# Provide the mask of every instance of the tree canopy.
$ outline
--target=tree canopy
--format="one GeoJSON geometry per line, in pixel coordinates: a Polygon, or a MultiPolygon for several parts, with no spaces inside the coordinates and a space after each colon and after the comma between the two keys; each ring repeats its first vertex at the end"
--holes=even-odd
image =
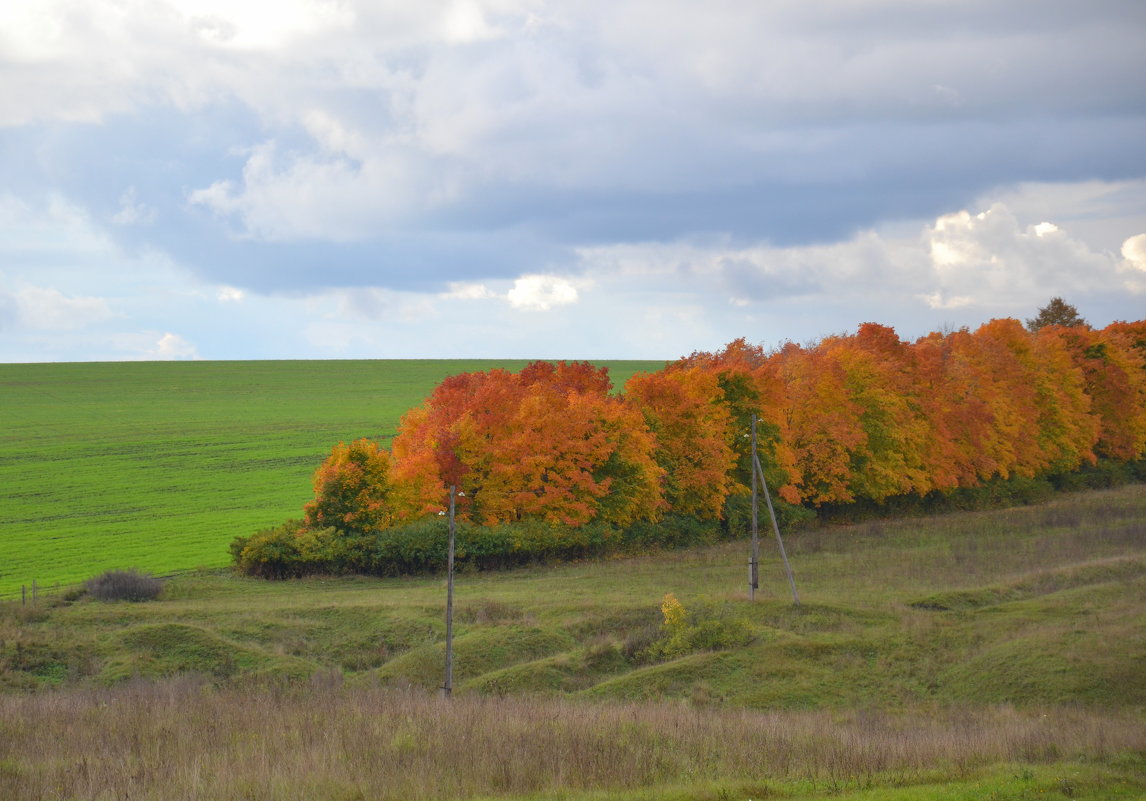
{"type": "Polygon", "coordinates": [[[1047,326],[1078,327],[1089,327],[1088,323],[1079,314],[1077,308],[1066,302],[1060,297],[1053,297],[1044,307],[1040,308],[1038,314],[1034,317],[1026,320],[1026,328],[1033,333],[1047,326]]]}
{"type": "Polygon", "coordinates": [[[734,500],[748,493],[748,430],[753,414],[758,420],[760,452],[770,486],[788,503],[816,506],[975,487],[993,479],[1065,473],[1104,458],[1135,462],[1146,453],[1146,323],[1115,323],[1100,331],[1089,328],[1071,305],[1055,297],[1026,328],[1015,319],[997,319],[979,326],[904,341],[889,327],[865,322],[855,334],[832,336],[807,346],[790,344],[769,353],[740,339],[713,353],[695,352],[656,372],[634,375],[620,395],[614,394],[606,371],[583,362],[534,362],[517,374],[502,370],[459,374],[441,382],[423,405],[405,414],[389,454],[367,439],[337,446],[315,475],[315,498],[306,508],[306,524],[367,532],[440,512],[449,485],[466,490],[457,510],[462,519],[485,526],[532,520],[575,527],[594,522],[622,527],[671,513],[704,521],[726,518],[734,500]]]}

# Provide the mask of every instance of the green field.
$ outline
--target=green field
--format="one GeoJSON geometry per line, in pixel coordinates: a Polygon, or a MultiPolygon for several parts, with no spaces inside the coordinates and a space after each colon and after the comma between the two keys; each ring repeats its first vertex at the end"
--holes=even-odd
{"type": "Polygon", "coordinates": [[[407,799],[416,798],[721,801],[752,798],[1005,800],[1145,798],[1146,790],[1146,492],[1135,486],[1065,495],[1036,506],[801,530],[787,542],[803,604],[794,608],[775,552],[767,548],[759,599],[747,601],[744,541],[660,554],[458,576],[455,696],[451,705],[435,697],[443,677],[443,577],[311,579],[272,583],[213,569],[175,576],[158,601],[137,604],[51,597],[36,607],[0,603],[0,705],[0,797],[13,798],[407,799]],[[710,624],[746,634],[729,648],[698,645],[663,658],[641,655],[665,633],[659,604],[667,591],[679,598],[697,626],[710,624]]]}
{"type": "MultiPolygon", "coordinates": [[[[368,435],[389,441],[403,412],[420,403],[443,377],[465,371],[524,367],[524,360],[362,360],[358,361],[164,362],[0,365],[0,597],[19,595],[21,585],[73,584],[109,568],[135,567],[163,574],[228,562],[227,546],[233,538],[299,515],[310,495],[310,476],[334,443],[368,435]]],[[[604,362],[618,387],[637,370],[659,369],[661,362],[604,362]]]]}

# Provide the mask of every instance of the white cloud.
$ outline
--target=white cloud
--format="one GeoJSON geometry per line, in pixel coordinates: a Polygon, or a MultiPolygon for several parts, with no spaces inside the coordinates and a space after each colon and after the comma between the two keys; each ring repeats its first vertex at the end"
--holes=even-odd
{"type": "Polygon", "coordinates": [[[56,289],[30,286],[18,290],[14,295],[19,322],[31,329],[49,331],[64,331],[79,330],[112,317],[113,313],[105,299],[94,297],[70,297],[56,289]]]}
{"type": "Polygon", "coordinates": [[[492,299],[499,296],[482,283],[466,282],[450,282],[448,292],[441,293],[441,297],[449,299],[474,300],[492,299]]]}
{"type": "Polygon", "coordinates": [[[942,216],[924,234],[934,271],[933,279],[945,304],[956,298],[972,298],[979,306],[1001,308],[1050,294],[1070,294],[1099,290],[1116,291],[1121,283],[1118,278],[1116,261],[1111,254],[1094,250],[1049,222],[1023,227],[1012,211],[1002,204],[995,204],[990,209],[973,215],[966,211],[942,216]]]}
{"type": "MultiPolygon", "coordinates": [[[[244,167],[242,185],[220,180],[188,194],[189,203],[206,207],[220,215],[239,215],[249,236],[268,241],[292,241],[315,239],[346,243],[377,235],[381,221],[394,223],[433,204],[449,191],[433,183],[433,177],[422,174],[418,160],[404,161],[400,153],[381,149],[357,160],[338,155],[305,155],[283,151],[273,139],[251,148],[244,167]]],[[[364,148],[349,131],[340,130],[323,134],[332,149],[364,148]]]]}
{"type": "Polygon", "coordinates": [[[498,38],[504,34],[503,30],[489,24],[480,4],[471,0],[453,0],[447,8],[444,17],[444,40],[451,43],[461,44],[498,38]]]}
{"type": "Polygon", "coordinates": [[[547,311],[553,308],[577,303],[579,296],[578,288],[571,280],[552,275],[532,274],[516,279],[513,286],[508,292],[506,297],[512,307],[530,311],[547,311]]]}
{"type": "Polygon", "coordinates": [[[155,346],[144,354],[144,358],[150,360],[196,360],[200,358],[196,346],[178,334],[166,332],[155,342],[155,346]]]}
{"type": "Polygon", "coordinates": [[[216,294],[216,298],[221,302],[242,302],[247,294],[241,289],[229,286],[220,286],[216,294]]]}
{"type": "Polygon", "coordinates": [[[1146,272],[1146,234],[1139,234],[1125,240],[1121,248],[1121,254],[1131,267],[1141,271],[1146,272]]]}

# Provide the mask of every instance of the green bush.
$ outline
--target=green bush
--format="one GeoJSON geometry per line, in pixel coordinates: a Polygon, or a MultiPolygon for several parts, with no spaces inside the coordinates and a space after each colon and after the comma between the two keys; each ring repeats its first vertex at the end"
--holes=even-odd
{"type": "Polygon", "coordinates": [[[306,575],[369,572],[366,535],[349,535],[334,528],[309,529],[302,520],[289,520],[280,526],[260,531],[249,537],[236,538],[231,545],[232,556],[241,572],[265,578],[278,579],[301,577],[306,575]]]}
{"type": "Polygon", "coordinates": [[[653,661],[673,659],[699,652],[725,650],[742,646],[751,641],[753,636],[750,624],[745,618],[735,615],[730,605],[704,601],[688,610],[669,594],[662,605],[665,619],[660,631],[660,636],[637,655],[635,661],[653,661]]]}
{"type": "MultiPolygon", "coordinates": [[[[342,574],[351,573],[390,576],[436,572],[445,568],[448,544],[448,520],[439,516],[430,516],[377,532],[362,534],[347,533],[334,528],[308,529],[303,520],[292,520],[250,536],[235,538],[230,547],[233,561],[242,573],[266,578],[281,579],[318,574],[342,574]]],[[[597,557],[619,552],[642,552],[654,549],[684,547],[715,542],[725,535],[718,523],[671,515],[656,523],[637,523],[625,529],[597,521],[578,527],[537,520],[529,520],[486,526],[460,521],[456,525],[455,565],[485,570],[509,568],[533,563],[597,557]]]]}

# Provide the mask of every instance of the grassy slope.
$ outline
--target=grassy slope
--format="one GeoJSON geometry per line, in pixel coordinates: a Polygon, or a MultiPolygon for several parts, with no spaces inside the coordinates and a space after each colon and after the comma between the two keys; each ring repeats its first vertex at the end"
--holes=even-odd
{"type": "Polygon", "coordinates": [[[655,555],[458,577],[456,703],[444,706],[426,692],[441,682],[444,586],[441,578],[311,580],[271,583],[210,571],[177,576],[159,601],[148,603],[53,602],[34,609],[0,604],[0,687],[60,687],[61,692],[28,696],[0,692],[0,794],[14,799],[122,794],[135,798],[312,799],[449,797],[620,801],[767,797],[864,800],[1146,798],[1146,495],[1140,485],[1060,497],[1042,506],[804,531],[788,538],[804,606],[793,609],[775,559],[765,568],[763,599],[750,605],[743,590],[746,543],[655,555]],[[646,640],[659,626],[659,600],[669,590],[694,611],[705,603],[748,622],[754,639],[743,647],[643,665],[626,659],[626,645],[646,640]],[[176,683],[153,686],[121,681],[134,676],[161,678],[187,672],[205,675],[219,689],[176,683]],[[264,683],[293,677],[304,680],[284,697],[264,683]]]}
{"type": "MultiPolygon", "coordinates": [[[[0,454],[0,598],[19,593],[20,585],[79,582],[104,569],[131,566],[164,573],[190,568],[226,564],[230,539],[298,515],[310,492],[310,475],[334,442],[365,436],[390,438],[403,412],[421,402],[442,378],[459,372],[500,367],[519,369],[526,361],[411,360],[401,361],[215,362],[0,365],[0,407],[3,411],[0,454]]],[[[618,387],[636,370],[659,368],[655,362],[604,362],[618,387]]]]}
{"type": "Polygon", "coordinates": [[[225,799],[480,798],[620,801],[767,797],[864,800],[1146,798],[1146,495],[1140,485],[1060,497],[1041,506],[798,532],[788,542],[804,605],[793,609],[775,559],[765,568],[763,598],[752,605],[744,597],[745,542],[642,557],[459,576],[457,592],[457,700],[445,706],[427,692],[441,682],[444,586],[442,578],[310,580],[270,583],[210,570],[174,578],[159,601],[142,604],[56,601],[36,609],[0,604],[0,687],[59,687],[62,692],[29,696],[0,692],[0,793],[12,798],[182,795],[225,799]],[[626,647],[657,632],[660,598],[670,590],[692,611],[708,604],[749,624],[754,639],[742,647],[645,665],[626,659],[626,647]],[[160,678],[189,671],[219,686],[204,693],[195,684],[145,685],[121,681],[136,676],[160,678]],[[302,679],[284,698],[265,682],[302,679]]]}
{"type": "MultiPolygon", "coordinates": [[[[792,536],[789,545],[804,605],[791,606],[778,564],[766,569],[762,600],[750,605],[744,594],[744,543],[653,556],[460,576],[457,584],[456,683],[462,693],[546,692],[625,700],[678,697],[705,704],[775,708],[909,706],[925,703],[1054,703],[1146,707],[1146,520],[1146,495],[1139,486],[1062,497],[1044,506],[806,531],[792,536]],[[718,614],[747,622],[754,640],[743,648],[694,654],[660,664],[643,664],[627,655],[658,632],[660,598],[671,590],[690,610],[712,605],[718,614]]],[[[69,679],[108,682],[134,675],[161,676],[189,670],[229,679],[271,675],[302,676],[331,670],[357,681],[436,687],[441,682],[443,582],[440,578],[309,580],[271,583],[208,571],[174,578],[160,602],[132,605],[86,601],[38,610],[10,608],[0,637],[8,643],[2,684],[30,687],[69,679]],[[12,654],[21,643],[21,664],[12,654]]]]}

